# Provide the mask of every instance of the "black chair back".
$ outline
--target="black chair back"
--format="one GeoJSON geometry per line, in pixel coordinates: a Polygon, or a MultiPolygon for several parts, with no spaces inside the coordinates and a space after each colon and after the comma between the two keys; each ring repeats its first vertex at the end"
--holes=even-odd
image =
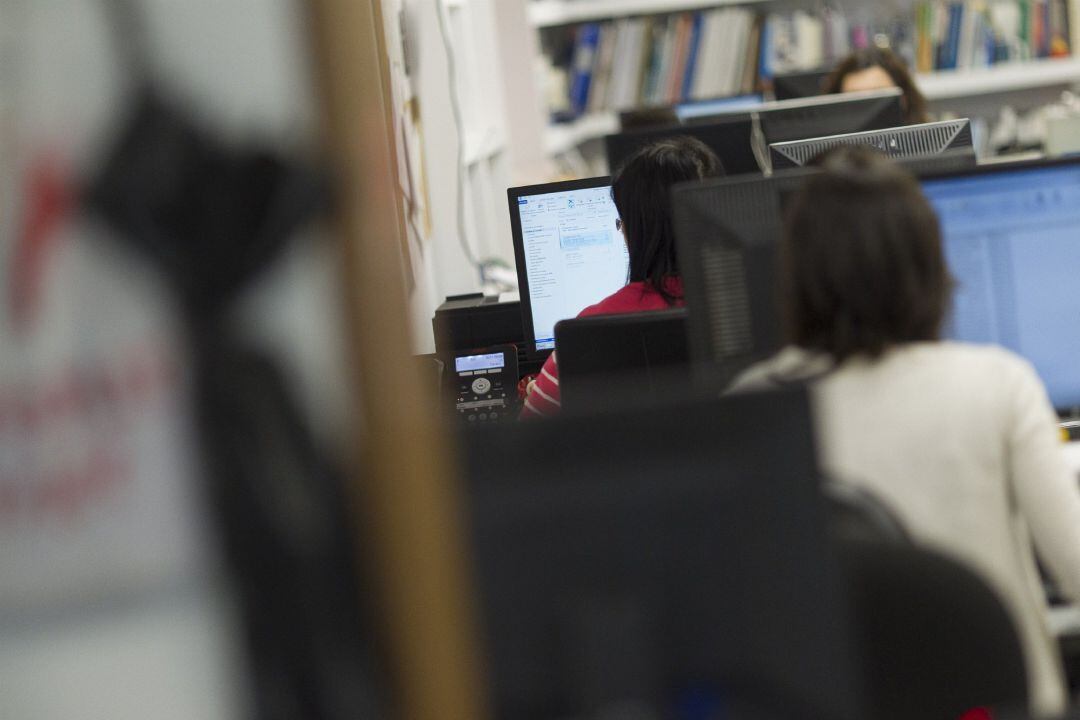
{"type": "Polygon", "coordinates": [[[1011,618],[995,592],[980,578],[959,563],[924,549],[900,544],[848,539],[840,541],[841,559],[846,572],[865,687],[864,699],[868,704],[868,716],[881,720],[916,718],[954,720],[975,707],[990,707],[996,712],[1024,711],[1029,696],[1020,640],[1011,618]]]}
{"type": "Polygon", "coordinates": [[[617,396],[650,399],[672,394],[681,394],[689,384],[686,314],[685,309],[678,308],[669,310],[630,314],[587,317],[559,322],[555,329],[561,397],[564,410],[574,411],[596,407],[617,396]]]}

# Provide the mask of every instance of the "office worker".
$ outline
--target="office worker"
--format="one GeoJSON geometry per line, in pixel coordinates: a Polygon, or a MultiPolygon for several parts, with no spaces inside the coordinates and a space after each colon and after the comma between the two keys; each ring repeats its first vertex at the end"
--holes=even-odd
{"type": "Polygon", "coordinates": [[[1068,596],[1080,599],[1080,492],[1063,459],[1055,415],[1041,381],[1026,361],[1002,348],[939,340],[939,332],[953,289],[943,255],[937,218],[914,178],[885,158],[865,148],[845,148],[822,159],[823,173],[808,180],[791,202],[780,252],[780,295],[789,346],[775,357],[748,370],[735,384],[740,389],[803,381],[812,387],[823,467],[832,479],[875,494],[893,509],[915,540],[951,555],[975,569],[1000,594],[1016,623],[1024,650],[1033,710],[1042,715],[1062,711],[1067,698],[1056,643],[1045,622],[1046,602],[1036,568],[1032,546],[1068,596]]]}
{"type": "MultiPolygon", "coordinates": [[[[620,218],[616,226],[624,237],[629,255],[628,284],[604,300],[583,310],[578,317],[660,310],[684,305],[683,292],[672,224],[670,189],[676,183],[723,175],[723,166],[712,150],[694,138],[682,136],[659,141],[642,148],[628,159],[612,178],[612,197],[620,218]]],[[[520,417],[524,419],[555,415],[561,408],[556,352],[552,352],[537,379],[529,384],[526,399],[520,417]]]]}
{"type": "Polygon", "coordinates": [[[903,94],[902,102],[908,124],[926,123],[928,119],[926,100],[918,88],[904,60],[888,48],[871,46],[853,52],[841,61],[825,81],[825,92],[829,94],[877,90],[895,87],[900,88],[903,94]]]}

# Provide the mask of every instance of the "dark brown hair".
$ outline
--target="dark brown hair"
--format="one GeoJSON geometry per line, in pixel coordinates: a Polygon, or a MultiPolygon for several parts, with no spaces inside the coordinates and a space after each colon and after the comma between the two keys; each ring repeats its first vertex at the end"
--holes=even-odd
{"type": "Polygon", "coordinates": [[[824,86],[825,92],[831,94],[842,93],[843,81],[848,75],[875,67],[880,67],[887,73],[897,87],[902,91],[906,117],[909,124],[926,123],[928,119],[926,99],[918,89],[906,64],[902,58],[887,48],[872,46],[853,52],[840,62],[826,80],[824,86]]]}
{"type": "Polygon", "coordinates": [[[841,147],[823,157],[822,172],[809,178],[790,204],[780,255],[780,293],[788,341],[800,347],[827,353],[839,362],[857,354],[876,358],[891,347],[902,343],[937,340],[953,287],[943,256],[938,219],[914,178],[883,155],[866,147],[841,147]]]}
{"type": "Polygon", "coordinates": [[[630,282],[645,282],[669,301],[674,299],[667,290],[667,278],[680,276],[673,226],[670,194],[671,187],[677,183],[724,175],[723,167],[715,153],[703,143],[689,136],[678,136],[649,144],[631,155],[615,174],[612,181],[612,197],[620,216],[628,247],[630,282]]]}

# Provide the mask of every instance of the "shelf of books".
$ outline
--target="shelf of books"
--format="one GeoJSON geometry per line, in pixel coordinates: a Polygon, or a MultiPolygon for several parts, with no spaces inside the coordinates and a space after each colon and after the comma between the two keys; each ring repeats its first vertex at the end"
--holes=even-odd
{"type": "MultiPolygon", "coordinates": [[[[547,92],[552,120],[547,145],[551,153],[563,152],[584,141],[616,130],[617,110],[675,104],[757,92],[775,75],[831,66],[853,49],[885,41],[917,70],[919,85],[931,101],[1080,83],[1080,59],[1072,57],[1069,21],[1069,0],[917,0],[901,13],[869,21],[861,15],[858,22],[833,9],[764,12],[752,2],[647,2],[643,0],[541,0],[532,4],[534,22],[539,18],[541,44],[548,64],[547,92]],[[585,8],[612,14],[600,21],[585,8]],[[563,10],[555,23],[555,6],[563,10]]],[[[1074,0],[1074,17],[1080,18],[1080,2],[1074,0]]]]}
{"type": "Polygon", "coordinates": [[[652,15],[717,7],[725,5],[747,5],[769,0],[532,0],[529,5],[528,14],[530,22],[534,27],[541,28],[568,25],[582,22],[637,15],[652,15]]]}

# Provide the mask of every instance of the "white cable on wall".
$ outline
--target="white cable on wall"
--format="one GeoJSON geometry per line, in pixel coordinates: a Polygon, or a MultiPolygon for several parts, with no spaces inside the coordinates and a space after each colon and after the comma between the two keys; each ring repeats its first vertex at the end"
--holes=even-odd
{"type": "Polygon", "coordinates": [[[459,241],[465,258],[480,274],[483,282],[484,264],[479,261],[468,240],[465,216],[465,133],[457,80],[457,69],[456,56],[449,28],[448,13],[444,0],[434,0],[438,16],[440,33],[446,56],[451,108],[454,121],[457,140],[457,161],[456,174],[457,178],[456,201],[457,226],[459,241]]]}

